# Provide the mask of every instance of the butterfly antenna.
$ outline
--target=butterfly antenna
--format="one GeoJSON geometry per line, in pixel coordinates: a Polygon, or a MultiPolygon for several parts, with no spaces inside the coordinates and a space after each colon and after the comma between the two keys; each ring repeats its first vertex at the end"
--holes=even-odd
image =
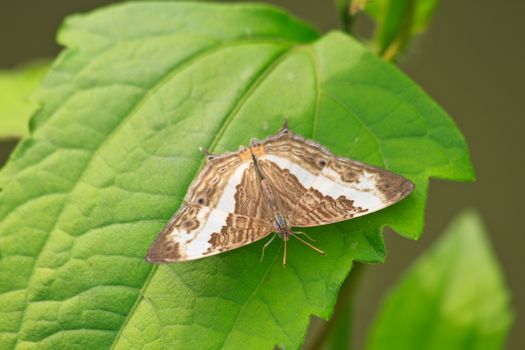
{"type": "Polygon", "coordinates": [[[286,264],[287,248],[287,239],[284,239],[284,247],[283,264],[283,268],[286,268],[286,264]]]}
{"type": "Polygon", "coordinates": [[[299,240],[301,242],[313,249],[322,255],[325,255],[325,252],[309,243],[298,237],[296,234],[292,233],[292,236],[299,240]]]}
{"type": "Polygon", "coordinates": [[[264,256],[265,250],[275,238],[276,236],[275,233],[263,247],[261,256],[260,261],[262,263],[264,256]]]}
{"type": "Polygon", "coordinates": [[[296,231],[293,233],[297,234],[301,234],[305,236],[311,241],[315,242],[318,241],[312,238],[306,233],[302,231],[296,231]]]}
{"type": "Polygon", "coordinates": [[[200,147],[199,150],[206,156],[207,160],[211,160],[216,157],[216,156],[217,155],[213,154],[203,147],[200,147]]]}
{"type": "Polygon", "coordinates": [[[282,127],[280,131],[283,132],[287,132],[289,130],[288,125],[288,120],[286,117],[282,127]]]}

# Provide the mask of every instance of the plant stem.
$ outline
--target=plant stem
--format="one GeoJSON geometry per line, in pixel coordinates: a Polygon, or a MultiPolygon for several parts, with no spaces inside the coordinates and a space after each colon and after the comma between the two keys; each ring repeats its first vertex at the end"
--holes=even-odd
{"type": "Polygon", "coordinates": [[[394,61],[397,56],[407,45],[410,39],[413,21],[415,12],[416,0],[406,0],[403,13],[403,20],[396,36],[389,44],[381,54],[384,59],[391,62],[394,61]]]}
{"type": "Polygon", "coordinates": [[[352,32],[353,21],[353,17],[350,12],[351,0],[349,1],[343,1],[343,4],[339,7],[341,25],[344,32],[348,33],[346,34],[351,34],[352,32]]]}
{"type": "MultiPolygon", "coordinates": [[[[302,350],[316,350],[320,349],[344,312],[348,312],[349,306],[352,313],[354,309],[352,306],[359,285],[359,281],[364,271],[365,265],[360,263],[354,262],[352,270],[343,283],[339,294],[337,300],[332,317],[327,321],[323,325],[318,332],[316,332],[315,337],[308,347],[302,350]]],[[[348,335],[350,338],[351,334],[348,335]]]]}
{"type": "Polygon", "coordinates": [[[353,24],[354,26],[356,16],[359,12],[363,10],[368,0],[336,0],[337,6],[339,10],[341,24],[344,31],[349,34],[352,34],[353,24]]]}

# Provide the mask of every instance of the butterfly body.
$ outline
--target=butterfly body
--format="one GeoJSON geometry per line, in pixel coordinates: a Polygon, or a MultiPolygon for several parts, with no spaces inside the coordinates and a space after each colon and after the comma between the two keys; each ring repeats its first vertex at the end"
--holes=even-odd
{"type": "Polygon", "coordinates": [[[309,245],[294,234],[291,227],[308,227],[328,224],[364,215],[382,209],[403,199],[413,190],[413,184],[401,176],[386,170],[345,158],[336,157],[321,145],[294,134],[286,126],[277,134],[261,141],[252,141],[250,147],[219,155],[206,154],[207,164],[191,185],[179,210],[161,232],[149,250],[146,260],[156,263],[194,260],[240,247],[261,239],[275,231],[285,242],[292,236],[309,245]]]}
{"type": "Polygon", "coordinates": [[[256,159],[254,155],[254,165],[257,170],[256,172],[259,178],[259,182],[261,187],[261,192],[263,193],[265,201],[268,206],[270,212],[272,212],[274,223],[274,232],[277,232],[282,239],[287,240],[290,235],[291,227],[289,226],[285,217],[284,208],[279,203],[278,197],[275,194],[270,183],[268,183],[269,180],[263,175],[262,171],[258,167],[256,159]]]}

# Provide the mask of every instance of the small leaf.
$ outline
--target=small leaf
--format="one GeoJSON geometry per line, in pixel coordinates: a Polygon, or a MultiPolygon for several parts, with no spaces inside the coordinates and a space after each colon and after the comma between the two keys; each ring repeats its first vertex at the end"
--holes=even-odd
{"type": "Polygon", "coordinates": [[[444,236],[435,246],[421,257],[410,269],[386,299],[373,328],[368,349],[431,349],[472,349],[481,350],[502,349],[512,321],[512,315],[509,309],[509,297],[498,262],[490,247],[486,231],[477,212],[467,211],[460,215],[450,226],[444,236]]]}
{"type": "Polygon", "coordinates": [[[440,0],[375,0],[367,3],[366,10],[369,15],[375,20],[376,24],[374,39],[377,53],[387,58],[392,59],[400,52],[404,49],[410,38],[423,32],[426,28],[440,0]]]}
{"type": "Polygon", "coordinates": [[[49,69],[49,63],[42,61],[24,65],[14,70],[6,70],[0,71],[0,138],[19,138],[28,134],[28,124],[29,118],[36,108],[36,106],[28,101],[28,96],[37,86],[45,74],[49,69]]]}
{"type": "Polygon", "coordinates": [[[175,348],[198,349],[272,348],[276,344],[295,349],[301,344],[311,313],[329,318],[340,286],[351,268],[352,260],[379,262],[385,258],[381,227],[389,224],[407,237],[420,237],[429,176],[468,181],[473,175],[465,141],[449,117],[407,77],[342,33],[334,32],[320,38],[309,26],[269,6],[190,3],[121,3],[83,16],[69,17],[58,36],[66,46],[37,95],[43,107],[32,119],[32,134],[20,142],[0,177],[0,321],[0,349],[27,348],[52,349],[76,347],[83,349],[175,348]],[[152,266],[142,259],[158,232],[180,205],[187,188],[204,162],[199,145],[216,152],[234,150],[254,137],[261,138],[277,132],[286,117],[292,130],[325,144],[337,153],[397,171],[416,182],[415,193],[398,205],[361,219],[308,230],[328,254],[324,258],[300,244],[289,244],[287,269],[280,265],[282,242],[273,243],[259,264],[263,242],[194,262],[152,266]]]}

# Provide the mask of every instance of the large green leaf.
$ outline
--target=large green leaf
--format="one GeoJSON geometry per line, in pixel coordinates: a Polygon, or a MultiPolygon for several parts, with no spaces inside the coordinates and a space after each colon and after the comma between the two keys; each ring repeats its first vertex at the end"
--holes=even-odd
{"type": "Polygon", "coordinates": [[[485,229],[478,214],[470,210],[459,216],[451,225],[441,240],[415,263],[387,298],[380,312],[372,333],[368,349],[398,349],[409,350],[413,349],[486,350],[502,349],[512,321],[512,315],[509,309],[509,297],[498,263],[490,247],[485,229]]]}
{"type": "Polygon", "coordinates": [[[36,108],[36,106],[28,101],[28,96],[37,86],[49,68],[49,63],[42,61],[24,65],[16,69],[0,71],[0,138],[17,137],[28,135],[28,122],[29,118],[36,108]]]}
{"type": "Polygon", "coordinates": [[[127,3],[67,19],[58,38],[66,46],[38,94],[44,106],[32,119],[32,135],[21,142],[0,174],[0,348],[78,349],[133,348],[267,348],[280,343],[291,349],[300,345],[311,313],[328,318],[340,286],[355,260],[377,262],[385,259],[380,227],[388,224],[410,238],[420,236],[429,176],[459,180],[472,179],[472,171],[464,140],[449,117],[402,73],[374,56],[348,36],[335,32],[321,38],[308,26],[268,6],[183,3],[127,3]],[[145,263],[143,257],[156,234],[178,208],[187,187],[204,162],[197,146],[204,146],[216,152],[235,149],[253,137],[264,137],[275,132],[287,117],[292,130],[328,145],[334,152],[385,167],[405,175],[416,183],[416,192],[398,205],[361,219],[310,230],[327,254],[324,258],[296,242],[289,245],[289,266],[281,268],[281,242],[269,246],[263,263],[258,263],[263,242],[195,262],[156,266],[145,263]]]}

